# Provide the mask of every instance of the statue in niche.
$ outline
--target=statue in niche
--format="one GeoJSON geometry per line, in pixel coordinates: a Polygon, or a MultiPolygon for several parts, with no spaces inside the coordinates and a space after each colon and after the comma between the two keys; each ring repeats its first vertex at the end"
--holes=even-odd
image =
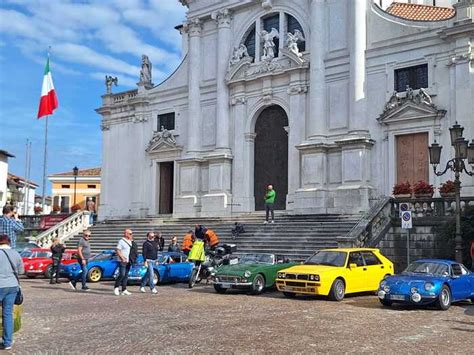
{"type": "Polygon", "coordinates": [[[144,84],[146,86],[152,85],[152,65],[147,55],[142,55],[142,59],[140,75],[140,84],[144,84]]]}
{"type": "Polygon", "coordinates": [[[279,34],[277,30],[273,27],[270,32],[270,33],[265,30],[262,30],[261,35],[261,36],[263,43],[263,51],[262,60],[266,61],[270,61],[273,60],[275,56],[275,52],[274,47],[275,47],[274,38],[279,38],[279,34]]]}
{"type": "Polygon", "coordinates": [[[295,30],[293,34],[289,32],[287,34],[287,47],[289,51],[293,53],[299,57],[302,57],[302,53],[299,52],[298,44],[297,46],[298,41],[305,41],[305,39],[302,34],[299,30],[295,30]]]}
{"type": "Polygon", "coordinates": [[[244,44],[240,44],[239,47],[234,47],[234,49],[230,62],[231,65],[234,65],[238,63],[241,59],[245,57],[249,57],[248,50],[247,52],[247,48],[244,44]]]}
{"type": "Polygon", "coordinates": [[[112,92],[112,85],[118,86],[118,79],[119,78],[106,75],[105,77],[106,93],[107,94],[111,94],[112,92]]]}

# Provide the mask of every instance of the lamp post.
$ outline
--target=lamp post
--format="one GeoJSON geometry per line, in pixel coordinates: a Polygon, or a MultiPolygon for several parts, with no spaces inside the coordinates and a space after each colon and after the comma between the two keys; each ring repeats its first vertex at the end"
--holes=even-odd
{"type": "Polygon", "coordinates": [[[437,171],[437,166],[440,162],[440,159],[442,147],[435,141],[432,145],[428,147],[429,151],[430,163],[433,167],[435,175],[439,176],[443,175],[449,170],[453,171],[455,175],[454,186],[455,184],[456,222],[455,247],[455,258],[457,262],[462,263],[462,247],[461,224],[461,214],[460,193],[461,189],[460,174],[463,172],[470,176],[474,176],[474,171],[468,171],[466,168],[465,159],[471,166],[471,170],[474,163],[474,140],[470,143],[462,136],[464,128],[457,123],[450,128],[451,144],[454,148],[455,153],[453,158],[446,163],[446,168],[442,171],[437,171]]]}
{"type": "Polygon", "coordinates": [[[74,183],[74,194],[73,205],[76,205],[76,190],[77,178],[79,169],[78,169],[76,165],[73,169],[74,183]]]}

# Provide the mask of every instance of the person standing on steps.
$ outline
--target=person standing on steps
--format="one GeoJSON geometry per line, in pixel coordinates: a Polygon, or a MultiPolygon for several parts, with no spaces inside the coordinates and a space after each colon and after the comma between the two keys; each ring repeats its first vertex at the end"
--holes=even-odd
{"type": "Polygon", "coordinates": [[[78,262],[81,268],[81,273],[78,274],[77,278],[71,279],[69,283],[72,288],[76,291],[76,285],[80,278],[82,285],[82,291],[89,291],[89,288],[87,286],[87,262],[91,256],[90,239],[91,233],[89,229],[87,229],[83,232],[83,236],[80,239],[78,243],[78,262]]]}
{"type": "Polygon", "coordinates": [[[156,263],[158,251],[158,245],[155,239],[155,232],[147,232],[147,240],[143,244],[142,250],[144,262],[144,266],[148,269],[142,279],[140,287],[140,292],[145,293],[145,285],[149,282],[150,289],[153,294],[158,294],[153,281],[153,277],[154,273],[153,264],[156,263]]]}
{"type": "Polygon", "coordinates": [[[117,245],[116,250],[120,262],[119,265],[119,273],[114,286],[114,294],[118,296],[119,295],[125,295],[127,296],[132,294],[127,290],[128,275],[131,265],[129,257],[130,257],[130,252],[132,248],[133,234],[132,229],[126,229],[124,232],[124,237],[120,239],[117,245]],[[122,290],[120,293],[120,287],[121,286],[122,290]]]}
{"type": "Polygon", "coordinates": [[[155,238],[155,242],[157,243],[159,251],[163,251],[164,249],[165,240],[164,239],[161,232],[158,231],[156,234],[155,238]]]}
{"type": "Polygon", "coordinates": [[[267,224],[269,220],[269,214],[271,211],[271,223],[274,223],[274,203],[276,195],[276,191],[273,189],[273,185],[269,184],[267,187],[266,193],[264,199],[265,199],[265,203],[266,219],[264,223],[265,224],[267,224]]]}
{"type": "Polygon", "coordinates": [[[59,238],[55,238],[51,247],[52,257],[52,268],[50,280],[50,284],[59,283],[59,270],[62,258],[63,255],[65,250],[65,246],[61,243],[59,238]]]}
{"type": "Polygon", "coordinates": [[[171,244],[168,247],[168,252],[179,252],[180,250],[178,243],[177,244],[178,238],[175,236],[173,236],[171,240],[171,244]]]}

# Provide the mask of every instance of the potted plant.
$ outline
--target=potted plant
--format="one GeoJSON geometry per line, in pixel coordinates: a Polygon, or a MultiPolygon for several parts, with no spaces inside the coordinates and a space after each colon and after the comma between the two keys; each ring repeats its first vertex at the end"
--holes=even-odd
{"type": "Polygon", "coordinates": [[[52,209],[54,213],[58,214],[59,212],[60,214],[61,209],[62,208],[58,205],[54,205],[52,209]]]}
{"type": "Polygon", "coordinates": [[[441,184],[439,190],[441,197],[446,198],[454,198],[455,196],[455,185],[453,181],[449,180],[441,184]]]}
{"type": "Polygon", "coordinates": [[[407,182],[395,184],[393,188],[393,195],[397,198],[410,198],[412,193],[412,189],[410,184],[407,180],[407,182]]]}
{"type": "Polygon", "coordinates": [[[433,196],[434,190],[433,186],[426,182],[421,180],[414,184],[413,189],[413,190],[415,197],[420,198],[430,198],[433,196]]]}
{"type": "Polygon", "coordinates": [[[72,206],[71,209],[72,212],[75,213],[80,210],[82,209],[80,205],[78,204],[76,204],[72,206]]]}
{"type": "Polygon", "coordinates": [[[34,213],[37,214],[41,214],[43,210],[41,206],[35,206],[34,209],[34,213]]]}

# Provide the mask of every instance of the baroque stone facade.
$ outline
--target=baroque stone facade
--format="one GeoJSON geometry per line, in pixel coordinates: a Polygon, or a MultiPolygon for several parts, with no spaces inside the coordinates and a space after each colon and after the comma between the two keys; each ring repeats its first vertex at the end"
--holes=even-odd
{"type": "MultiPolygon", "coordinates": [[[[154,86],[147,71],[151,64],[145,60],[137,90],[103,96],[103,104],[97,111],[102,115],[103,147],[101,218],[139,217],[172,214],[177,217],[206,216],[226,216],[253,211],[261,205],[266,181],[275,185],[280,205],[291,213],[358,213],[366,211],[377,196],[390,194],[397,177],[397,165],[404,164],[397,155],[397,136],[426,133],[429,142],[438,141],[446,148],[450,146],[448,127],[457,121],[464,126],[466,138],[474,138],[473,0],[462,0],[455,4],[456,16],[440,21],[414,21],[391,15],[370,0],[303,0],[241,1],[181,0],[188,7],[187,22],[177,28],[182,33],[183,61],[174,73],[161,84],[154,86]],[[269,132],[256,123],[264,115],[269,132]],[[406,89],[393,90],[405,82],[409,85],[406,89]],[[272,120],[269,111],[279,116],[272,120]]],[[[473,178],[464,178],[463,185],[465,194],[474,194],[473,178]]],[[[429,182],[436,185],[443,181],[425,168],[429,182]]],[[[452,152],[444,148],[442,160],[446,161],[452,152]]]]}

